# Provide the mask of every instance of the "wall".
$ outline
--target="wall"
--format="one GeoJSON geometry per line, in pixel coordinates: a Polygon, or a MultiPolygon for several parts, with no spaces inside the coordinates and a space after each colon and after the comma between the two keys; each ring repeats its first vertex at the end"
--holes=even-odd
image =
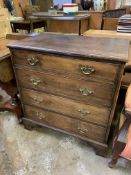
{"type": "Polygon", "coordinates": [[[62,8],[62,4],[67,3],[72,3],[72,0],[53,0],[54,5],[59,5],[59,8],[62,8]]]}
{"type": "Polygon", "coordinates": [[[0,0],[0,7],[4,7],[4,3],[3,0],[0,0]]]}
{"type": "Polygon", "coordinates": [[[118,8],[122,6],[126,5],[128,5],[126,6],[131,5],[131,0],[116,0],[116,8],[118,8]]]}
{"type": "Polygon", "coordinates": [[[43,11],[48,11],[48,9],[52,6],[53,2],[53,0],[36,0],[36,4],[40,6],[40,10],[43,11]]]}

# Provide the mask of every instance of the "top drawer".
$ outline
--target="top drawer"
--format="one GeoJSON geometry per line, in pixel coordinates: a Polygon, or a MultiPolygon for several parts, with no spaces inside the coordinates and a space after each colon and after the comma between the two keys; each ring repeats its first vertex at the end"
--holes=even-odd
{"type": "Polygon", "coordinates": [[[103,82],[103,80],[113,82],[115,79],[117,75],[117,71],[119,66],[118,64],[114,64],[108,63],[103,62],[91,61],[91,59],[80,60],[82,59],[77,57],[63,56],[61,54],[61,56],[49,54],[42,53],[40,54],[37,52],[28,51],[22,50],[13,50],[13,60],[14,64],[27,66],[31,68],[32,69],[34,69],[53,72],[64,75],[65,76],[71,76],[76,78],[77,76],[77,79],[84,79],[88,80],[93,78],[94,79],[97,81],[103,82]]]}

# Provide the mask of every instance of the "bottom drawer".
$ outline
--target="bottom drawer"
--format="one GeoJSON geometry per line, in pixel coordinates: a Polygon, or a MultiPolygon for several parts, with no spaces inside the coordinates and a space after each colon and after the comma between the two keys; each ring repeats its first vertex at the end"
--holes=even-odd
{"type": "Polygon", "coordinates": [[[105,136],[106,132],[106,128],[88,123],[87,122],[83,122],[77,119],[70,118],[53,112],[44,110],[30,106],[26,105],[24,107],[24,113],[25,117],[32,120],[48,126],[60,129],[78,136],[80,136],[90,139],[100,142],[104,143],[105,136]]]}

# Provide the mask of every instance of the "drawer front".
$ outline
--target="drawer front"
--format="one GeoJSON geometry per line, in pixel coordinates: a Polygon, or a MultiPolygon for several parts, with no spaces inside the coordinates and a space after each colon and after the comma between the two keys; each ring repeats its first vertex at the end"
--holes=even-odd
{"type": "Polygon", "coordinates": [[[35,52],[17,50],[13,52],[13,60],[14,64],[29,66],[29,67],[34,69],[34,68],[40,71],[41,70],[53,72],[56,72],[65,76],[72,76],[78,79],[84,79],[88,80],[91,79],[92,81],[92,78],[97,81],[103,82],[103,80],[106,81],[114,82],[117,75],[118,67],[120,66],[109,63],[99,62],[87,60],[80,60],[80,58],[73,58],[69,56],[58,56],[46,54],[39,54],[35,52]]]}
{"type": "Polygon", "coordinates": [[[19,83],[22,87],[31,88],[38,90],[55,94],[61,96],[66,96],[66,97],[85,102],[89,104],[99,104],[106,106],[110,106],[111,104],[114,92],[114,86],[110,84],[105,83],[101,83],[89,80],[90,81],[72,79],[67,77],[62,77],[61,75],[45,73],[44,72],[42,73],[31,70],[25,69],[16,69],[17,78],[19,82],[19,83]]]}
{"type": "Polygon", "coordinates": [[[101,142],[105,142],[104,141],[106,130],[105,128],[95,125],[70,118],[59,114],[40,109],[26,105],[24,105],[24,107],[25,117],[32,120],[48,126],[56,128],[67,131],[67,132],[80,136],[91,139],[101,142]]]}
{"type": "Polygon", "coordinates": [[[110,111],[108,108],[100,107],[93,106],[80,103],[74,101],[69,99],[56,96],[44,93],[38,92],[33,90],[25,89],[24,88],[21,90],[21,94],[23,101],[24,104],[32,105],[38,107],[45,109],[46,109],[57,112],[62,114],[67,115],[74,118],[78,118],[84,121],[88,121],[94,123],[99,124],[106,127],[108,123],[108,119],[109,117],[110,111]]]}

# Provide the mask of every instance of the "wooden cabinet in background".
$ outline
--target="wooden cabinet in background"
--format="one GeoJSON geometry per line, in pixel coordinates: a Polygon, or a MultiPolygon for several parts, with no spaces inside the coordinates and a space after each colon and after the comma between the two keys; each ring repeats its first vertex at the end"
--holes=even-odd
{"type": "Polygon", "coordinates": [[[48,127],[53,129],[59,131],[78,137],[91,143],[96,149],[97,154],[101,155],[105,155],[108,147],[108,142],[110,130],[113,118],[118,95],[125,63],[128,57],[128,46],[129,42],[126,40],[117,39],[97,38],[56,34],[44,34],[31,39],[26,40],[26,39],[21,42],[13,43],[9,45],[12,55],[12,61],[16,77],[21,100],[24,115],[21,119],[25,126],[40,125],[44,127],[48,127]]]}
{"type": "Polygon", "coordinates": [[[91,29],[95,29],[100,30],[101,29],[102,19],[103,11],[88,11],[89,16],[90,14],[90,19],[89,28],[91,29]]]}
{"type": "Polygon", "coordinates": [[[64,12],[60,12],[56,15],[54,16],[47,14],[49,13],[43,12],[36,12],[38,13],[33,13],[33,16],[37,17],[41,19],[47,20],[47,30],[48,32],[63,33],[68,33],[80,35],[84,33],[85,31],[89,29],[89,23],[90,15],[86,14],[80,14],[73,16],[67,16],[62,13],[64,12]]]}

